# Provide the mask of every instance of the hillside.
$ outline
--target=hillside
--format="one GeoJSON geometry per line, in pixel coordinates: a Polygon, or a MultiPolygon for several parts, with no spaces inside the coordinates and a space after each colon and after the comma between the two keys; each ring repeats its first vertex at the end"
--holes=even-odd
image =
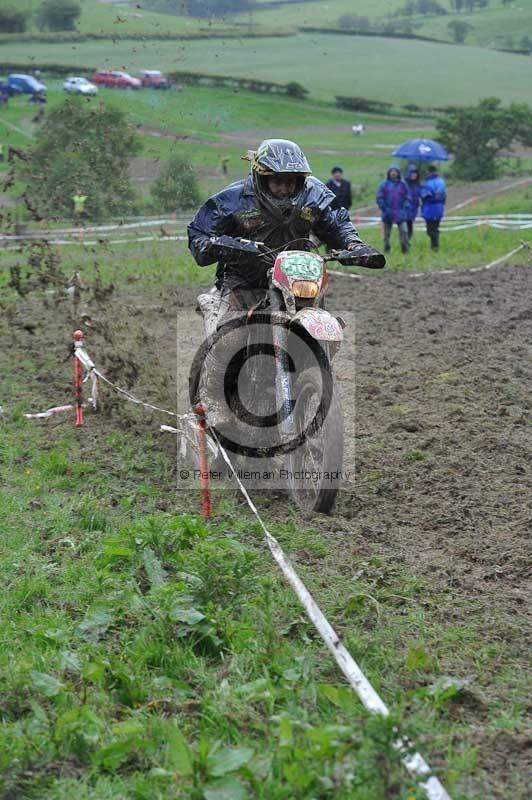
{"type": "MultiPolygon", "coordinates": [[[[39,63],[59,62],[85,65],[89,67],[137,69],[158,67],[167,70],[189,70],[239,76],[248,76],[281,82],[299,81],[319,100],[334,101],[334,95],[362,96],[398,104],[415,103],[430,107],[473,102],[485,96],[501,96],[507,101],[528,101],[530,97],[530,80],[532,61],[529,57],[484,50],[479,48],[381,38],[351,37],[322,34],[300,34],[294,37],[232,40],[216,39],[207,48],[204,41],[176,43],[172,41],[142,42],[110,40],[53,43],[32,42],[32,61],[39,63]]],[[[14,42],[0,44],[0,62],[29,63],[21,56],[20,45],[14,42]]]]}
{"type": "MultiPolygon", "coordinates": [[[[518,48],[522,37],[527,35],[532,38],[532,0],[523,0],[506,5],[499,0],[488,0],[488,5],[471,13],[455,11],[451,0],[438,0],[446,14],[403,14],[406,0],[357,0],[356,7],[351,0],[332,0],[326,3],[309,0],[297,3],[289,2],[271,8],[271,0],[257,0],[255,8],[250,12],[231,15],[216,19],[194,18],[183,13],[171,14],[152,10],[149,3],[123,2],[110,2],[102,0],[80,0],[82,11],[76,29],[83,34],[108,34],[113,36],[169,34],[186,36],[200,32],[222,33],[229,30],[241,29],[244,34],[258,34],[274,30],[295,30],[299,27],[311,26],[346,29],[345,16],[365,19],[375,28],[393,25],[399,28],[408,24],[414,34],[450,41],[454,38],[447,26],[452,20],[459,20],[471,26],[465,41],[470,46],[518,48]]],[[[41,0],[19,0],[16,7],[33,15],[38,8],[41,0]]],[[[0,8],[13,5],[12,0],[0,0],[0,8]]],[[[35,19],[29,21],[29,30],[36,32],[35,19]]]]}

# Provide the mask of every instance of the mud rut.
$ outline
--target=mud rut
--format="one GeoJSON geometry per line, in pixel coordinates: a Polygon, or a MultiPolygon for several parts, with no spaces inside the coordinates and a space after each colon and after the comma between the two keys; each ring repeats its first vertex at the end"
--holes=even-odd
{"type": "MultiPolygon", "coordinates": [[[[480,273],[431,274],[415,280],[406,274],[381,274],[356,280],[338,276],[331,279],[328,307],[345,318],[347,339],[335,365],[346,417],[345,469],[356,469],[356,481],[343,491],[333,514],[312,520],[331,541],[331,554],[316,566],[332,586],[339,571],[351,573],[368,558],[383,556],[425,581],[448,600],[429,612],[444,624],[460,625],[464,602],[475,601],[475,619],[467,618],[487,641],[504,642],[512,652],[526,652],[526,602],[532,588],[529,543],[532,515],[530,486],[532,354],[532,269],[528,266],[501,267],[480,273]]],[[[180,396],[187,395],[183,381],[202,334],[201,320],[193,311],[197,290],[181,288],[162,292],[159,297],[86,294],[75,314],[65,296],[22,301],[15,315],[0,321],[3,342],[35,361],[43,408],[66,400],[70,380],[69,331],[81,323],[87,333],[89,352],[105,374],[149,401],[175,408],[176,373],[180,375],[180,396]]],[[[525,767],[527,740],[508,730],[491,741],[483,728],[484,705],[470,717],[473,742],[479,744],[479,765],[491,773],[493,797],[502,797],[511,775],[525,767]]],[[[143,431],[156,431],[161,421],[106,392],[103,415],[92,418],[90,442],[95,460],[106,458],[97,443],[106,439],[110,420],[137,432],[141,444],[143,431]]],[[[293,510],[281,500],[268,507],[268,517],[293,518],[293,510]]],[[[172,436],[161,434],[161,446],[173,460],[175,452],[172,436]]],[[[492,676],[486,675],[481,692],[489,705],[492,676]]],[[[58,418],[46,422],[52,446],[55,426],[66,424],[58,418]]]]}

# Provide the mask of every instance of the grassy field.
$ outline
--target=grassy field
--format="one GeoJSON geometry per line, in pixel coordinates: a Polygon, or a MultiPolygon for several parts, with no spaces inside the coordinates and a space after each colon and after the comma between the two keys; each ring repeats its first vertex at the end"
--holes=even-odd
{"type": "MultiPolygon", "coordinates": [[[[225,181],[239,179],[247,173],[247,164],[240,158],[248,148],[256,146],[261,139],[279,134],[298,141],[307,153],[315,174],[326,180],[334,163],[341,163],[356,192],[355,206],[364,206],[374,201],[376,187],[391,160],[394,147],[413,136],[434,136],[430,120],[364,115],[366,130],[362,137],[353,137],[350,129],[351,123],[362,118],[324,104],[296,101],[285,98],[271,98],[253,93],[201,87],[186,87],[181,90],[167,93],[144,91],[133,93],[102,89],[96,101],[116,106],[125,112],[142,139],[143,150],[132,166],[133,179],[145,202],[151,182],[171,153],[176,152],[188,158],[197,171],[202,196],[206,197],[218,190],[225,181]],[[221,168],[221,157],[228,158],[228,177],[224,178],[221,168]]],[[[0,134],[3,144],[18,147],[28,145],[36,132],[33,107],[24,97],[12,99],[0,116],[0,134]]],[[[46,79],[49,85],[48,110],[65,100],[60,81],[46,79]]],[[[521,211],[526,210],[530,201],[525,193],[499,202],[512,203],[521,211]]],[[[22,190],[18,184],[7,193],[13,199],[22,190]]],[[[521,169],[524,173],[530,165],[530,159],[523,159],[521,169]]],[[[0,170],[6,170],[8,165],[4,160],[0,170]]]]}
{"type": "Polygon", "coordinates": [[[514,36],[516,47],[520,38],[525,34],[531,35],[532,27],[532,0],[524,0],[504,8],[498,0],[492,0],[487,8],[477,10],[473,13],[453,13],[449,2],[444,1],[440,4],[450,12],[446,15],[421,15],[395,16],[395,12],[406,4],[400,0],[393,0],[389,2],[382,0],[362,0],[354,6],[351,0],[331,0],[325,4],[320,2],[290,4],[282,7],[281,12],[277,9],[267,9],[253,13],[255,24],[270,25],[275,24],[296,25],[306,25],[320,27],[334,27],[338,25],[338,19],[343,15],[366,16],[374,24],[384,24],[388,21],[400,23],[411,23],[416,34],[451,41],[452,37],[447,27],[449,22],[458,19],[471,25],[473,29],[468,35],[466,43],[487,47],[501,45],[501,37],[514,36]]]}
{"type": "MultiPolygon", "coordinates": [[[[203,195],[207,196],[217,190],[224,179],[221,172],[221,157],[228,157],[228,179],[238,179],[246,173],[247,165],[240,159],[246,150],[268,136],[278,136],[281,129],[286,137],[295,139],[306,149],[316,174],[326,180],[334,163],[340,162],[357,188],[360,206],[373,198],[375,187],[390,160],[393,147],[411,136],[427,134],[427,122],[417,119],[390,119],[377,116],[365,117],[367,129],[363,137],[352,137],[350,126],[357,118],[350,113],[324,104],[316,105],[284,98],[271,98],[253,93],[213,89],[206,87],[186,87],[180,92],[122,92],[101,89],[98,100],[121,108],[138,129],[145,147],[134,173],[147,180],[154,174],[171,152],[176,151],[188,157],[197,169],[203,195]]],[[[37,129],[31,121],[35,111],[25,98],[13,98],[0,115],[0,133],[4,144],[26,145],[37,129]]],[[[49,88],[48,109],[52,108],[66,98],[59,80],[47,81],[49,88]]],[[[142,185],[146,187],[150,181],[142,180],[142,185]]]]}
{"type": "MultiPolygon", "coordinates": [[[[83,34],[106,33],[113,36],[144,33],[148,34],[163,33],[184,34],[205,30],[208,26],[205,20],[199,20],[186,16],[175,16],[160,14],[141,8],[141,4],[131,3],[109,3],[98,0],[81,0],[81,6],[82,12],[76,23],[76,30],[83,34]]],[[[29,31],[39,31],[35,22],[35,17],[42,0],[19,0],[17,7],[31,14],[28,26],[29,31]]],[[[0,0],[0,7],[14,5],[8,0],[0,0]]],[[[221,20],[218,28],[223,29],[228,26],[221,20]]]]}
{"type": "MultiPolygon", "coordinates": [[[[281,82],[300,81],[318,100],[333,101],[335,95],[362,96],[398,104],[414,103],[430,106],[472,102],[487,96],[501,96],[507,101],[529,99],[529,58],[464,46],[459,48],[422,42],[306,34],[282,39],[268,38],[253,40],[213,40],[208,44],[198,41],[176,43],[168,42],[95,41],[56,44],[32,43],[31,58],[37,62],[78,63],[89,67],[138,69],[158,67],[167,70],[189,70],[240,76],[249,76],[281,82]],[[412,69],[413,64],[423,65],[423,69],[412,69]]],[[[0,60],[24,63],[18,44],[0,44],[0,60]]]]}
{"type": "Polygon", "coordinates": [[[425,35],[443,39],[452,39],[446,25],[451,21],[457,19],[467,23],[472,26],[472,30],[468,33],[466,41],[468,45],[479,45],[483,47],[508,47],[507,37],[513,37],[515,47],[519,47],[519,40],[525,35],[532,37],[532,0],[523,0],[518,3],[503,7],[501,3],[492,1],[488,7],[470,14],[466,13],[454,14],[449,16],[413,17],[413,21],[420,25],[418,32],[425,35]]]}

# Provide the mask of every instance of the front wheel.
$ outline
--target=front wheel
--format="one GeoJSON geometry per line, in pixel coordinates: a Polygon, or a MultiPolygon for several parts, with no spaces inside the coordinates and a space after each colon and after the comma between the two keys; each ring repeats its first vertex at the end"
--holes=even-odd
{"type": "Polygon", "coordinates": [[[324,374],[318,367],[312,367],[302,372],[295,382],[294,396],[295,400],[294,416],[297,432],[306,431],[303,441],[288,457],[288,489],[292,498],[301,509],[307,512],[328,513],[333,507],[342,478],[343,452],[343,415],[340,399],[331,373],[324,374]]]}

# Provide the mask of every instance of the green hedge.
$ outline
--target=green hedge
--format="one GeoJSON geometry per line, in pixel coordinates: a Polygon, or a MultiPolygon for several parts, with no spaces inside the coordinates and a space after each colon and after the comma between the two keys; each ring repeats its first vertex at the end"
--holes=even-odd
{"type": "Polygon", "coordinates": [[[130,40],[137,41],[153,41],[162,40],[167,41],[244,38],[288,37],[295,34],[295,29],[285,28],[262,28],[258,31],[250,30],[248,25],[244,23],[240,26],[222,31],[214,32],[210,31],[189,33],[160,32],[154,33],[128,33],[123,35],[107,33],[44,32],[20,34],[0,34],[0,43],[18,42],[22,43],[29,42],[62,43],[75,42],[79,43],[93,40],[126,41],[130,40]]]}
{"type": "Polygon", "coordinates": [[[359,97],[355,97],[335,96],[336,105],[341,108],[359,112],[383,114],[397,114],[407,112],[408,114],[426,116],[431,114],[446,113],[452,112],[457,110],[460,106],[430,107],[424,107],[412,103],[400,106],[394,106],[391,102],[378,101],[367,98],[359,97]]]}
{"type": "Polygon", "coordinates": [[[294,97],[303,98],[308,94],[308,90],[296,82],[290,82],[286,84],[280,84],[275,82],[259,80],[252,78],[245,78],[208,74],[193,72],[180,72],[168,72],[168,77],[175,82],[203,84],[221,87],[234,88],[238,88],[260,93],[266,93],[279,94],[294,97]]]}
{"type": "Polygon", "coordinates": [[[32,63],[0,62],[0,72],[4,73],[17,72],[28,74],[32,74],[37,70],[43,73],[48,73],[51,75],[70,75],[89,74],[94,74],[95,67],[76,65],[68,65],[60,63],[48,62],[36,62],[32,61],[32,63]]]}
{"type": "Polygon", "coordinates": [[[393,103],[373,100],[361,97],[354,97],[336,96],[335,98],[337,107],[355,111],[364,111],[370,113],[380,113],[384,114],[389,113],[394,109],[393,103]]]}
{"type": "Polygon", "coordinates": [[[322,28],[310,26],[300,26],[299,30],[304,33],[317,33],[341,35],[389,38],[425,41],[430,42],[448,45],[455,45],[455,43],[448,40],[444,40],[418,35],[413,33],[389,32],[381,30],[373,29],[356,30],[335,28],[322,28]]]}

